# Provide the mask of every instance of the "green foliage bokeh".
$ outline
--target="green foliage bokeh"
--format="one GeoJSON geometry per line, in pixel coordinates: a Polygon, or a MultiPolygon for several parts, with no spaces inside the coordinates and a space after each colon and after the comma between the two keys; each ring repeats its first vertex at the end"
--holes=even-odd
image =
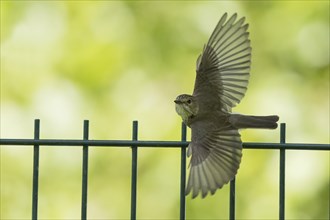
{"type": "MultiPolygon", "coordinates": [[[[234,112],[259,115],[278,114],[281,122],[287,123],[287,142],[329,143],[329,1],[124,1],[1,1],[1,138],[33,138],[33,119],[41,118],[41,138],[59,138],[82,139],[82,120],[90,119],[90,139],[131,139],[131,120],[139,120],[139,140],[180,140],[180,119],[175,113],[173,99],[179,94],[192,92],[195,75],[195,61],[221,15],[226,12],[247,17],[253,50],[251,80],[246,96],[234,112]]],[[[40,151],[39,219],[79,219],[81,194],[81,147],[42,147],[40,151]]],[[[91,148],[89,163],[88,219],[128,219],[130,215],[130,182],[131,154],[129,148],[91,148]]],[[[137,218],[142,219],[177,219],[179,215],[179,202],[180,150],[174,149],[140,148],[138,154],[138,197],[137,218]]],[[[329,219],[329,152],[305,152],[291,151],[287,153],[286,192],[286,219],[329,219]]],[[[276,219],[278,215],[278,150],[244,150],[242,163],[237,178],[237,219],[276,219]]],[[[0,219],[29,219],[31,215],[32,175],[32,148],[1,146],[0,219]]],[[[211,197],[193,200],[187,197],[187,219],[228,219],[228,185],[211,197]]],[[[241,132],[243,141],[264,142],[279,142],[279,130],[247,130],[241,132]]]]}

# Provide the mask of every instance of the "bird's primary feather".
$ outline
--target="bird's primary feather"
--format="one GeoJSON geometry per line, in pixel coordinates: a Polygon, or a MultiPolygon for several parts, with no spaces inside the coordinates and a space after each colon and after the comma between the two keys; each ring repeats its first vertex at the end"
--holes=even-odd
{"type": "Polygon", "coordinates": [[[226,23],[227,14],[224,14],[212,34],[207,44],[205,45],[202,53],[197,60],[196,75],[195,85],[193,95],[201,105],[200,111],[212,111],[221,108],[222,111],[227,112],[231,112],[232,107],[236,106],[243,97],[247,89],[249,78],[249,73],[251,61],[251,50],[249,37],[249,33],[247,32],[248,24],[244,24],[245,19],[243,17],[235,23],[237,15],[235,13],[226,23]]]}
{"type": "MultiPolygon", "coordinates": [[[[216,190],[233,179],[236,174],[240,164],[242,153],[242,143],[238,131],[234,129],[230,130],[215,130],[210,132],[201,138],[193,138],[189,146],[189,150],[191,151],[190,172],[186,190],[186,194],[189,194],[192,190],[192,197],[195,198],[200,192],[203,198],[209,193],[214,194],[216,190]]],[[[194,130],[192,130],[193,134],[194,130]]]]}

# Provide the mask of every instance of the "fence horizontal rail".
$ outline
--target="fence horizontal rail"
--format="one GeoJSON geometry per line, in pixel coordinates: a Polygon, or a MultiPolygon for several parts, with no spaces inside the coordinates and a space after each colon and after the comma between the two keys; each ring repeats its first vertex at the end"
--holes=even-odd
{"type": "MultiPolygon", "coordinates": [[[[94,146],[105,147],[109,146],[120,147],[129,147],[133,146],[144,147],[175,147],[173,148],[187,147],[190,142],[186,141],[149,141],[115,140],[77,140],[69,139],[65,140],[53,139],[0,139],[0,145],[19,145],[26,146],[30,145],[55,146],[94,146]]],[[[247,142],[243,144],[243,148],[250,149],[275,149],[298,150],[330,150],[330,144],[319,144],[297,143],[261,143],[247,142]]]]}

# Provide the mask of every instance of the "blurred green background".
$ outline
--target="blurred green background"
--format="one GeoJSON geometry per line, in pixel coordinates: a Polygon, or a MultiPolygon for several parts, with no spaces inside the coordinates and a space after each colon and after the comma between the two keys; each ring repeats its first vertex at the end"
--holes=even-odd
{"type": "MultiPolygon", "coordinates": [[[[180,140],[181,119],[175,113],[173,99],[179,94],[192,92],[195,75],[195,61],[222,14],[226,12],[246,17],[249,27],[253,50],[252,66],[250,84],[246,96],[234,112],[259,115],[278,114],[281,122],[287,123],[287,142],[320,143],[329,143],[329,1],[213,1],[171,2],[126,1],[1,1],[1,138],[33,138],[33,119],[41,118],[41,138],[58,138],[81,139],[83,119],[90,119],[90,139],[131,139],[131,120],[139,120],[139,140],[180,140]]],[[[80,219],[82,151],[80,147],[42,147],[40,152],[39,219],[80,219]]],[[[129,148],[96,148],[90,148],[88,203],[88,219],[129,219],[131,154],[129,148]]],[[[176,219],[179,215],[179,183],[180,151],[176,149],[139,148],[138,159],[138,195],[137,218],[142,219],[176,219]]],[[[286,219],[329,219],[329,152],[313,151],[288,151],[287,155],[286,188],[286,219]]],[[[278,219],[279,152],[275,150],[245,150],[237,178],[237,219],[278,219]]],[[[31,215],[32,171],[32,147],[15,147],[1,146],[1,200],[0,219],[29,219],[31,215]]],[[[228,185],[212,196],[205,199],[187,197],[187,219],[227,219],[229,210],[228,185]]],[[[273,130],[245,130],[241,132],[243,142],[279,142],[279,129],[273,130]]]]}

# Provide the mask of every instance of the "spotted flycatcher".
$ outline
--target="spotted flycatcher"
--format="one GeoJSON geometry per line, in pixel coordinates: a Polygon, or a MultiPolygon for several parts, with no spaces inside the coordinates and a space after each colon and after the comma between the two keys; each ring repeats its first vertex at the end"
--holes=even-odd
{"type": "Polygon", "coordinates": [[[251,60],[251,49],[248,30],[248,24],[244,24],[246,18],[242,18],[236,21],[237,15],[236,13],[227,20],[227,12],[221,18],[204,48],[201,55],[198,57],[196,67],[196,77],[193,95],[183,94],[178,96],[175,100],[175,104],[176,112],[181,116],[184,123],[192,129],[191,138],[191,142],[188,147],[187,156],[191,156],[190,167],[190,172],[186,189],[186,196],[191,192],[194,199],[200,192],[203,199],[209,192],[213,194],[220,188],[234,178],[240,165],[242,154],[242,143],[238,130],[246,128],[260,128],[273,129],[277,128],[277,122],[279,117],[275,115],[269,116],[253,116],[237,114],[233,114],[231,110],[238,104],[245,94],[249,80],[249,75],[251,60]]]}

